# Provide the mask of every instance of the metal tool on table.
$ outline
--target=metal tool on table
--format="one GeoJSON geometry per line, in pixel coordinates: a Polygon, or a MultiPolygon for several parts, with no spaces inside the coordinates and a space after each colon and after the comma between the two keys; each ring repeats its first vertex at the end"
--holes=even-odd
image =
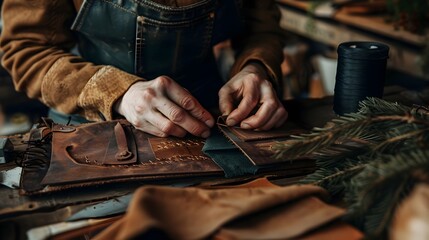
{"type": "Polygon", "coordinates": [[[18,189],[20,184],[20,180],[22,171],[22,168],[20,167],[15,167],[10,169],[1,171],[0,174],[0,184],[1,184],[10,188],[14,189],[18,189]]]}
{"type": "Polygon", "coordinates": [[[0,164],[3,164],[9,162],[10,160],[9,156],[10,154],[13,150],[13,145],[9,139],[10,138],[4,137],[0,137],[0,164]]]}

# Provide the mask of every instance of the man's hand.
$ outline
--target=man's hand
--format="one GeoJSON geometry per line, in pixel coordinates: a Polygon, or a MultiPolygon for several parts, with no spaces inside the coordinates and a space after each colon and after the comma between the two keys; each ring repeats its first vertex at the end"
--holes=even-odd
{"type": "Polygon", "coordinates": [[[276,95],[271,83],[267,80],[268,76],[264,68],[258,63],[248,63],[243,69],[221,88],[219,92],[219,104],[221,113],[228,116],[226,121],[227,125],[232,126],[239,124],[241,128],[247,129],[268,130],[274,127],[279,127],[286,121],[288,114],[276,95]],[[249,116],[254,108],[258,108],[254,115],[249,116]]]}
{"type": "Polygon", "coordinates": [[[165,76],[161,76],[151,81],[141,81],[133,84],[120,100],[115,104],[115,110],[122,115],[132,124],[137,128],[145,132],[161,137],[172,136],[183,137],[188,132],[196,136],[207,138],[210,134],[210,129],[214,124],[214,120],[210,113],[202,107],[196,99],[185,89],[170,78],[165,76]]]}

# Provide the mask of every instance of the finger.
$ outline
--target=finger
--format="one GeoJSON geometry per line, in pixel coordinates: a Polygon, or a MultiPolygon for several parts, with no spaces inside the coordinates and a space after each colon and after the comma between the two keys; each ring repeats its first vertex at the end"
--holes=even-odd
{"type": "Polygon", "coordinates": [[[288,113],[286,109],[284,107],[282,108],[286,110],[283,111],[285,111],[280,119],[277,123],[276,122],[274,127],[277,128],[281,127],[286,121],[288,117],[288,113]]]}
{"type": "Polygon", "coordinates": [[[280,126],[286,121],[288,114],[287,112],[281,104],[279,108],[277,108],[277,109],[273,115],[263,126],[258,129],[263,130],[269,130],[273,128],[274,127],[278,127],[280,126]]]}
{"type": "Polygon", "coordinates": [[[171,87],[166,92],[168,97],[175,103],[180,107],[186,110],[196,119],[200,121],[209,127],[213,126],[215,121],[211,114],[205,109],[201,105],[196,98],[195,98],[185,89],[176,83],[177,82],[171,81],[171,87]]]}
{"type": "Polygon", "coordinates": [[[246,129],[251,129],[260,128],[264,126],[271,119],[275,113],[277,109],[277,105],[275,101],[273,100],[267,100],[267,101],[263,103],[255,114],[246,119],[241,122],[240,127],[246,129]]]}
{"type": "Polygon", "coordinates": [[[230,88],[227,86],[225,86],[221,88],[218,94],[219,96],[219,108],[221,112],[222,115],[229,115],[232,111],[234,107],[234,100],[232,96],[232,92],[230,88]]]}
{"type": "Polygon", "coordinates": [[[186,130],[172,122],[163,115],[157,111],[153,111],[153,112],[147,115],[146,116],[146,121],[150,123],[153,127],[154,126],[160,131],[168,135],[179,137],[183,137],[187,134],[186,130]]]}
{"type": "Polygon", "coordinates": [[[169,135],[158,129],[160,128],[156,127],[148,122],[146,121],[143,122],[145,123],[142,123],[141,127],[136,127],[136,129],[138,129],[144,132],[151,134],[155,136],[162,137],[166,137],[169,135]]]}
{"type": "MultiPolygon", "coordinates": [[[[165,98],[159,100],[155,106],[160,113],[161,113],[173,123],[181,127],[190,133],[196,136],[200,136],[205,138],[210,135],[210,131],[207,125],[196,119],[192,116],[184,109],[180,107],[173,102],[165,98]]],[[[171,127],[170,125],[166,127],[171,127]]]]}
{"type": "Polygon", "coordinates": [[[236,109],[231,112],[228,117],[226,121],[227,125],[232,126],[233,126],[239,123],[248,116],[258,103],[260,95],[259,92],[256,87],[252,86],[250,87],[245,89],[243,93],[243,98],[236,109]]]}

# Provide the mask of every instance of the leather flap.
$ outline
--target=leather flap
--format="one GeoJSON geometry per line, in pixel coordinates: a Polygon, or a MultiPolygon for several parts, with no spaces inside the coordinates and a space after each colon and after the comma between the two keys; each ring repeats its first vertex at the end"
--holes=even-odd
{"type": "Polygon", "coordinates": [[[78,127],[73,126],[55,125],[52,130],[54,134],[53,151],[62,152],[64,149],[58,149],[65,147],[65,150],[70,159],[79,164],[92,165],[116,165],[133,164],[137,162],[137,150],[135,141],[131,130],[131,126],[128,122],[122,121],[113,121],[94,124],[85,124],[78,127]]]}
{"type": "MultiPolygon", "coordinates": [[[[245,156],[256,166],[267,166],[282,163],[282,167],[290,169],[314,169],[314,161],[305,157],[291,161],[291,159],[276,159],[272,146],[278,141],[287,139],[291,134],[286,135],[286,132],[278,133],[276,129],[268,131],[260,132],[252,130],[245,130],[227,126],[218,122],[218,126],[221,131],[234,145],[238,147],[245,156]],[[248,140],[242,140],[236,131],[245,132],[248,140]],[[259,135],[259,139],[255,137],[259,135]],[[282,137],[278,136],[282,135],[282,137]]],[[[286,122],[285,126],[282,127],[283,129],[288,128],[290,122],[286,122]]],[[[297,131],[303,132],[300,127],[297,131]]]]}

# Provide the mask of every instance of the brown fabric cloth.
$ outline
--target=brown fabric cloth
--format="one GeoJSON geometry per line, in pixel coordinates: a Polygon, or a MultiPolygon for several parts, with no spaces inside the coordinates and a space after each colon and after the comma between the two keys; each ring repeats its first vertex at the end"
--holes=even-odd
{"type": "Polygon", "coordinates": [[[157,229],[163,232],[172,239],[200,239],[210,237],[217,233],[217,239],[237,239],[241,238],[250,239],[284,239],[298,236],[343,215],[344,210],[325,204],[314,196],[326,198],[328,194],[322,188],[310,185],[280,187],[269,184],[267,180],[263,179],[237,188],[213,189],[157,187],[147,186],[137,190],[125,216],[120,220],[95,237],[96,240],[105,239],[138,239],[150,230],[157,229]],[[224,226],[221,231],[217,231],[224,226]]]}
{"type": "MultiPolygon", "coordinates": [[[[29,97],[39,99],[48,106],[67,114],[78,113],[90,120],[102,120],[101,114],[107,121],[114,117],[112,106],[127,90],[134,83],[144,79],[111,66],[95,65],[69,53],[70,49],[77,43],[70,28],[78,10],[82,4],[83,0],[4,0],[2,11],[3,28],[0,41],[0,47],[3,52],[2,64],[11,75],[16,89],[25,92],[29,97]]],[[[278,86],[281,78],[280,64],[282,60],[282,39],[281,30],[279,25],[280,13],[273,0],[243,0],[244,12],[247,24],[246,35],[234,41],[234,45],[239,47],[240,53],[232,71],[232,75],[236,74],[249,61],[258,61],[264,64],[273,80],[273,85],[278,86]]]]}

